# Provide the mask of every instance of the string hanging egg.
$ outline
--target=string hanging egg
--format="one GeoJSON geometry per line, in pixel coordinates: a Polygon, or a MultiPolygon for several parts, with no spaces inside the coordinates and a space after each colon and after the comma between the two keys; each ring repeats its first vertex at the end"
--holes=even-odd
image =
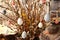
{"type": "Polygon", "coordinates": [[[48,22],[50,21],[50,14],[48,12],[46,15],[45,13],[44,19],[47,23],[48,22]]]}
{"type": "Polygon", "coordinates": [[[39,28],[42,28],[43,26],[42,22],[41,21],[38,25],[39,28]]]}
{"type": "Polygon", "coordinates": [[[22,37],[24,40],[27,36],[27,35],[26,31],[23,31],[22,33],[22,37]]]}
{"type": "Polygon", "coordinates": [[[17,22],[20,26],[21,24],[22,26],[23,22],[22,18],[18,18],[17,22]]]}

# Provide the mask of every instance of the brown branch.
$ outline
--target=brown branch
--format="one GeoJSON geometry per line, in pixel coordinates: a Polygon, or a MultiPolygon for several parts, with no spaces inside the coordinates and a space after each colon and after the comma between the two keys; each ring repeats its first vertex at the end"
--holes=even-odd
{"type": "Polygon", "coordinates": [[[21,7],[20,4],[19,0],[17,0],[17,2],[19,6],[20,7],[21,7]]]}

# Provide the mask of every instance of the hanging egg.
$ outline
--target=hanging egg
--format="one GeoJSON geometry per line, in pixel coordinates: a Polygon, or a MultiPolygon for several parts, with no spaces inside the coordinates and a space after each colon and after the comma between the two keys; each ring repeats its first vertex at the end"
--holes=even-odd
{"type": "Polygon", "coordinates": [[[46,15],[45,13],[44,19],[47,23],[48,22],[50,21],[50,14],[48,12],[46,15]]]}
{"type": "Polygon", "coordinates": [[[22,18],[18,18],[17,22],[20,26],[21,24],[22,26],[23,22],[22,18]]]}
{"type": "Polygon", "coordinates": [[[24,40],[27,36],[27,35],[26,31],[23,31],[22,33],[22,37],[24,40]]]}
{"type": "Polygon", "coordinates": [[[4,14],[6,14],[6,10],[3,10],[4,14]]]}
{"type": "Polygon", "coordinates": [[[42,22],[41,21],[38,25],[39,28],[42,28],[43,26],[42,22]]]}
{"type": "Polygon", "coordinates": [[[2,14],[6,14],[6,10],[4,10],[6,9],[2,10],[2,14]]]}

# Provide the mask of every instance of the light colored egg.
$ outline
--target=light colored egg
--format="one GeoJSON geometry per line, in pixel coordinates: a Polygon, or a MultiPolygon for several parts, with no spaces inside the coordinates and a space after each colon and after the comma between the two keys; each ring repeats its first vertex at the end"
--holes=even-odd
{"type": "Polygon", "coordinates": [[[48,12],[46,15],[45,13],[44,19],[47,23],[48,22],[50,21],[50,14],[48,12]]]}
{"type": "Polygon", "coordinates": [[[18,18],[17,22],[20,26],[21,24],[22,26],[23,22],[22,18],[18,18]]]}
{"type": "Polygon", "coordinates": [[[38,25],[39,28],[42,28],[43,26],[42,22],[41,21],[38,25]]]}
{"type": "Polygon", "coordinates": [[[27,36],[27,35],[26,31],[23,31],[22,33],[22,37],[24,40],[27,36]]]}

